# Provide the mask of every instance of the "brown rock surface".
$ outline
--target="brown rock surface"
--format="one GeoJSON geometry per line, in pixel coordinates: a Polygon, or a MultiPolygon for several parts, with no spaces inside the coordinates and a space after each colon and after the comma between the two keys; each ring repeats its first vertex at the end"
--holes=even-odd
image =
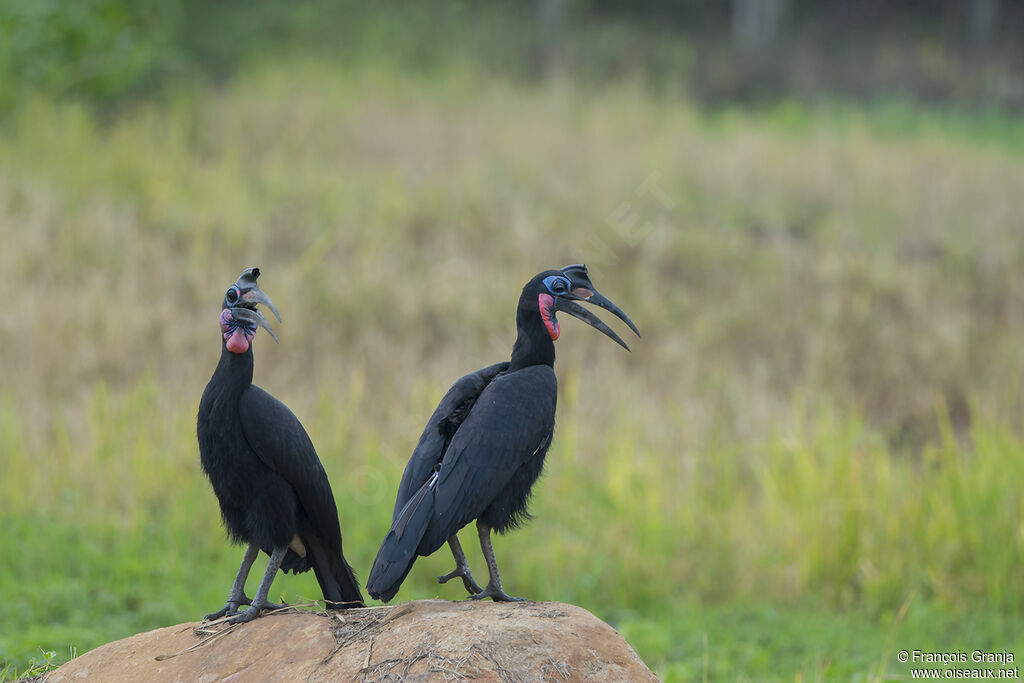
{"type": "Polygon", "coordinates": [[[421,681],[446,680],[543,681],[558,680],[646,681],[657,680],[619,633],[582,608],[560,603],[501,603],[451,602],[434,600],[324,614],[302,611],[274,612],[247,624],[234,626],[187,623],[147,632],[101,646],[61,666],[47,677],[48,683],[82,680],[98,681],[193,682],[234,681],[421,681]]]}

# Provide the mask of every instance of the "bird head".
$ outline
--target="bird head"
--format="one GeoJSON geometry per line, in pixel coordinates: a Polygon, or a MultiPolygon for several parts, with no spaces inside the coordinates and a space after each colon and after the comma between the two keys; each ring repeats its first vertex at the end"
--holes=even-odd
{"type": "Polygon", "coordinates": [[[590,279],[586,266],[581,264],[574,264],[555,270],[549,270],[538,274],[528,283],[524,291],[524,303],[530,307],[535,302],[548,333],[552,340],[558,339],[560,332],[560,327],[556,317],[556,311],[563,311],[591,325],[629,351],[627,344],[598,317],[576,302],[585,302],[606,309],[628,325],[633,332],[640,337],[638,329],[626,314],[616,305],[597,291],[590,279]]]}
{"type": "Polygon", "coordinates": [[[257,286],[256,281],[260,274],[259,268],[253,267],[245,270],[226,292],[223,300],[220,323],[227,350],[237,354],[244,354],[249,348],[258,326],[267,330],[274,340],[279,341],[263,315],[257,308],[257,304],[264,304],[272,311],[279,322],[281,318],[271,299],[257,286]]]}

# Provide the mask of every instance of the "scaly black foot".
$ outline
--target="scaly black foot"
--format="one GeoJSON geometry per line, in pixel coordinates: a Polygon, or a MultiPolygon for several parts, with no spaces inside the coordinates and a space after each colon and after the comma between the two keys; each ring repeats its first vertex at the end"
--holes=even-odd
{"type": "MultiPolygon", "coordinates": [[[[258,617],[264,609],[273,610],[282,608],[288,605],[270,603],[267,599],[271,585],[285,554],[288,550],[288,546],[276,547],[272,553],[262,580],[256,594],[249,607],[245,612],[239,613],[229,619],[229,623],[234,624],[249,622],[258,617]]],[[[237,592],[244,597],[244,593],[240,587],[237,592]]]]}
{"type": "Polygon", "coordinates": [[[442,584],[446,583],[450,580],[457,577],[461,577],[465,588],[470,595],[480,593],[484,590],[475,582],[468,566],[457,566],[454,570],[442,576],[437,577],[437,581],[442,584]]]}
{"type": "Polygon", "coordinates": [[[501,601],[514,602],[525,601],[525,598],[509,596],[502,591],[500,577],[490,538],[490,527],[478,518],[477,527],[482,552],[488,565],[490,579],[487,588],[470,596],[470,599],[478,600],[488,597],[495,601],[501,601]]]}
{"type": "MultiPolygon", "coordinates": [[[[218,612],[205,615],[204,621],[212,621],[227,616],[234,616],[240,614],[238,607],[243,606],[252,605],[252,600],[244,595],[240,600],[236,601],[229,600],[218,612]]],[[[281,609],[288,606],[288,604],[266,603],[262,609],[272,610],[281,609]]]]}
{"type": "Polygon", "coordinates": [[[215,620],[225,616],[232,616],[238,613],[238,606],[251,604],[251,600],[245,595],[244,588],[249,571],[259,552],[259,547],[251,542],[248,546],[226,603],[219,611],[206,615],[203,620],[215,620]]]}
{"type": "Polygon", "coordinates": [[[246,623],[253,620],[260,615],[263,610],[271,611],[286,608],[288,604],[281,604],[265,602],[261,605],[255,605],[250,602],[245,604],[250,604],[249,608],[243,612],[237,612],[229,621],[231,624],[246,623]]]}
{"type": "Polygon", "coordinates": [[[490,597],[493,601],[500,602],[522,602],[527,600],[521,597],[508,596],[500,587],[496,587],[489,583],[486,588],[472,595],[467,599],[478,600],[490,597]]]}
{"type": "Polygon", "coordinates": [[[244,596],[237,601],[230,598],[226,604],[217,612],[208,614],[204,616],[204,621],[210,621],[219,619],[225,616],[233,616],[239,613],[237,608],[241,605],[250,605],[252,601],[249,597],[244,596]]]}

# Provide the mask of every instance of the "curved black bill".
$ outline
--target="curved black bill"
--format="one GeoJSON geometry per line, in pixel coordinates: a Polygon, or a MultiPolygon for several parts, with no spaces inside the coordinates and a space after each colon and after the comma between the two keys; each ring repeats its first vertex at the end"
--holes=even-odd
{"type": "Polygon", "coordinates": [[[241,299],[246,303],[266,305],[274,314],[278,321],[282,322],[281,316],[272,301],[257,285],[256,281],[260,274],[260,270],[257,266],[247,269],[240,275],[235,284],[239,291],[241,299]]]}
{"type": "Polygon", "coordinates": [[[270,298],[256,284],[261,270],[257,267],[252,267],[247,269],[240,275],[235,284],[239,292],[239,304],[231,308],[233,317],[252,323],[264,328],[278,344],[278,338],[269,325],[262,313],[255,308],[258,303],[267,306],[275,316],[278,322],[282,322],[281,316],[270,298]]]}
{"type": "MultiPolygon", "coordinates": [[[[591,325],[603,333],[628,351],[630,350],[626,343],[609,327],[598,317],[570,299],[556,298],[554,304],[556,310],[563,311],[591,325]]],[[[619,317],[625,317],[624,313],[619,317]]]]}
{"type": "Polygon", "coordinates": [[[233,318],[248,322],[264,328],[268,332],[275,342],[280,343],[276,335],[269,325],[266,319],[260,311],[242,306],[238,306],[230,309],[233,318]]]}
{"type": "Polygon", "coordinates": [[[592,295],[582,299],[588,303],[596,305],[609,311],[628,325],[633,332],[639,337],[641,336],[636,326],[626,314],[616,305],[597,291],[592,290],[592,295]]]}
{"type": "Polygon", "coordinates": [[[281,317],[271,299],[261,290],[257,286],[253,286],[247,291],[242,289],[241,299],[247,303],[258,304],[262,304],[268,307],[273,313],[279,322],[282,322],[281,317]]]}
{"type": "MultiPolygon", "coordinates": [[[[575,264],[566,266],[561,269],[564,275],[569,278],[573,289],[566,295],[576,300],[590,303],[609,311],[629,326],[636,335],[640,337],[638,329],[628,316],[616,305],[597,291],[590,280],[588,270],[584,264],[575,264]]],[[[606,334],[611,337],[628,350],[628,347],[597,318],[576,305],[575,310],[566,307],[562,309],[596,327],[606,334]],[[579,313],[581,312],[590,317],[585,317],[579,313]],[[595,324],[595,320],[601,324],[595,324]]]]}

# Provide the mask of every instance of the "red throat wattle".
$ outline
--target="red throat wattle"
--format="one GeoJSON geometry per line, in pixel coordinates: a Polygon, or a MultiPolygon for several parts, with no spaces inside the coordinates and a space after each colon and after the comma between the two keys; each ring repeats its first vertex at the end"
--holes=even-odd
{"type": "Polygon", "coordinates": [[[239,354],[245,353],[248,349],[250,345],[248,340],[246,338],[245,334],[241,328],[237,328],[226,338],[226,346],[228,350],[234,353],[239,354]]]}
{"type": "Polygon", "coordinates": [[[551,295],[544,293],[539,293],[538,299],[540,314],[551,339],[557,340],[560,333],[559,325],[555,316],[554,303],[554,299],[551,295]]]}
{"type": "Polygon", "coordinates": [[[220,324],[225,341],[227,350],[236,354],[243,354],[249,349],[253,335],[246,327],[235,322],[229,309],[224,309],[221,314],[220,319],[220,324]]]}

